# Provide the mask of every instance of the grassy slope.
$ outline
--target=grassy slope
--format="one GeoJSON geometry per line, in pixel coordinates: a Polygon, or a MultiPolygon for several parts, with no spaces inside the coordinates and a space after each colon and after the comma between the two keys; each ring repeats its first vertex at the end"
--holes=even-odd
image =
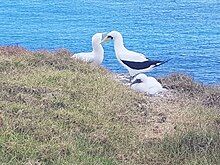
{"type": "Polygon", "coordinates": [[[164,97],[148,97],[134,92],[127,87],[113,80],[113,75],[101,68],[76,61],[70,58],[70,52],[63,50],[55,53],[41,52],[31,52],[19,47],[0,47],[0,163],[11,164],[159,164],[220,164],[220,137],[219,132],[220,128],[219,101],[220,92],[219,87],[207,87],[194,83],[190,78],[180,75],[175,75],[161,79],[163,84],[174,91],[172,95],[164,97]]]}

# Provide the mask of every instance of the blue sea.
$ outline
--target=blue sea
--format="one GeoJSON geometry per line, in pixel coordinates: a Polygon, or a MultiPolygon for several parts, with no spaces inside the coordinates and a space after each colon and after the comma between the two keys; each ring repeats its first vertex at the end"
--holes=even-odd
{"type": "MultiPolygon", "coordinates": [[[[72,52],[91,51],[91,36],[97,32],[108,32],[114,30],[121,32],[124,38],[125,46],[129,49],[142,53],[152,59],[164,60],[172,58],[169,62],[158,67],[147,75],[158,77],[165,76],[175,72],[179,72],[191,75],[196,80],[205,84],[220,84],[220,0],[129,0],[125,1],[113,0],[14,0],[0,0],[0,45],[19,45],[32,50],[46,49],[53,50],[61,48],[67,48],[72,52]]],[[[105,53],[105,58],[103,66],[112,72],[123,73],[127,72],[117,61],[114,53],[113,42],[104,45],[105,53]]]]}

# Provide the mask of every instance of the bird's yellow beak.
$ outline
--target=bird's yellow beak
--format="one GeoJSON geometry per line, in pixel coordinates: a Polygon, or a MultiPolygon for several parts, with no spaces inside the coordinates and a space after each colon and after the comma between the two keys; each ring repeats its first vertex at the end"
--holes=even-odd
{"type": "Polygon", "coordinates": [[[107,35],[107,33],[105,32],[103,33],[102,34],[102,41],[107,35]]]}
{"type": "Polygon", "coordinates": [[[112,39],[107,36],[107,33],[103,39],[102,38],[101,44],[108,42],[112,39]]]}

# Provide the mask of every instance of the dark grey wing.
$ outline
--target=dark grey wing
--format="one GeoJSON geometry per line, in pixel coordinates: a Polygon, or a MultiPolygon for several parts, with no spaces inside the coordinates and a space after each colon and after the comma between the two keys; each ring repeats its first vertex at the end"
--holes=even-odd
{"type": "Polygon", "coordinates": [[[168,61],[170,60],[164,61],[156,61],[158,60],[153,61],[149,60],[150,61],[137,62],[131,61],[121,60],[123,63],[124,64],[131,68],[131,69],[142,70],[142,69],[146,69],[152,66],[155,67],[153,66],[158,66],[163,64],[167,62],[168,61]]]}

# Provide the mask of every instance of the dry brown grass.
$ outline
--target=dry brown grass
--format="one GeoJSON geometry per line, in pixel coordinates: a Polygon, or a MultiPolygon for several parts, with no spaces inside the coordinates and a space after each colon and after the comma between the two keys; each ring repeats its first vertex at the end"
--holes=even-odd
{"type": "Polygon", "coordinates": [[[204,85],[193,80],[192,77],[186,76],[188,75],[178,74],[173,74],[169,76],[161,79],[160,80],[165,87],[169,89],[175,90],[177,92],[183,97],[182,95],[185,95],[185,97],[189,97],[191,99],[196,99],[200,101],[204,105],[211,108],[211,107],[220,108],[220,86],[218,85],[214,86],[208,85],[204,85]]]}
{"type": "Polygon", "coordinates": [[[44,51],[32,52],[20,47],[0,47],[0,113],[0,148],[0,162],[8,164],[159,164],[219,164],[220,143],[219,132],[220,127],[219,102],[220,87],[205,86],[194,81],[188,76],[176,74],[161,78],[161,82],[171,91],[163,96],[151,97],[136,93],[127,86],[113,80],[114,76],[106,70],[97,66],[83,63],[70,58],[72,54],[66,50],[51,52],[44,51]]]}

